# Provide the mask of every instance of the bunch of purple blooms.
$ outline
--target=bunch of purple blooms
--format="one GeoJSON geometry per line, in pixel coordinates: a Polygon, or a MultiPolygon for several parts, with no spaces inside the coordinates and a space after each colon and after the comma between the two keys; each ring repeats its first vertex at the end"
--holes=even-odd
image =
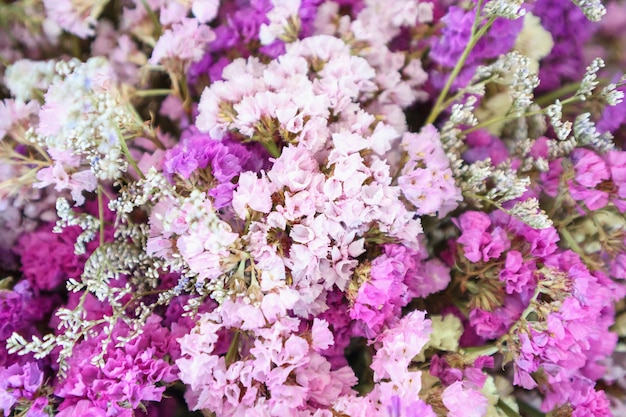
{"type": "Polygon", "coordinates": [[[6,417],[187,417],[573,417],[626,415],[626,118],[625,91],[626,5],[622,0],[471,0],[20,0],[0,3],[0,411],[6,417]]]}

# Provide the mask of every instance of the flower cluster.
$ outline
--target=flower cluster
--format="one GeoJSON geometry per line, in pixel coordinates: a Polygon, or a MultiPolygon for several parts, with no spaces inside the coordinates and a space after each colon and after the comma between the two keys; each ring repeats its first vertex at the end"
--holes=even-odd
{"type": "Polygon", "coordinates": [[[622,0],[536,0],[480,0],[473,2],[442,0],[92,0],[0,1],[0,306],[0,410],[5,417],[257,416],[340,417],[570,417],[623,415],[626,410],[626,132],[624,57],[626,8],[622,0]]]}

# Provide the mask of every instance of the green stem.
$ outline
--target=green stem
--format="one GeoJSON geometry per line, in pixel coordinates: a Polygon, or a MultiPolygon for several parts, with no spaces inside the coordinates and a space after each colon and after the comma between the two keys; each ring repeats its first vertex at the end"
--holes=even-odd
{"type": "Polygon", "coordinates": [[[425,123],[431,125],[445,108],[442,106],[454,81],[459,74],[471,52],[476,44],[489,29],[495,20],[495,17],[490,17],[484,25],[477,32],[476,30],[478,26],[480,14],[482,7],[482,1],[479,1],[476,7],[476,14],[474,24],[472,28],[472,35],[462,54],[447,80],[446,84],[440,93],[434,106],[425,123]]]}
{"type": "Polygon", "coordinates": [[[162,27],[159,20],[154,11],[148,4],[146,0],[141,0],[141,4],[142,3],[155,27],[155,38],[157,39],[161,36],[162,32],[162,27]]]}
{"type": "Polygon", "coordinates": [[[126,157],[128,161],[134,169],[139,177],[142,179],[145,179],[145,177],[141,170],[139,168],[136,161],[134,159],[131,155],[126,143],[126,142],[122,135],[120,135],[120,144],[121,142],[122,151],[126,157]]]}
{"type": "Polygon", "coordinates": [[[103,247],[105,242],[104,227],[104,209],[103,198],[102,187],[98,185],[97,194],[98,207],[99,223],[99,247],[103,247]]]}
{"type": "Polygon", "coordinates": [[[270,154],[272,157],[277,158],[280,156],[280,151],[277,146],[277,145],[274,140],[265,140],[260,142],[262,143],[262,144],[270,154]]]}
{"type": "MultiPolygon", "coordinates": [[[[534,101],[541,106],[552,104],[555,100],[559,99],[563,96],[568,94],[575,93],[580,87],[580,82],[568,84],[554,91],[540,97],[534,101]]],[[[569,103],[576,101],[580,101],[580,99],[575,96],[573,96],[561,101],[562,104],[569,103]]],[[[604,78],[598,78],[598,88],[600,86],[609,84],[611,80],[604,78]]]]}
{"type": "Polygon", "coordinates": [[[521,417],[521,415],[513,409],[501,399],[499,399],[497,403],[497,407],[506,414],[507,417],[521,417]]]}
{"type": "Polygon", "coordinates": [[[509,210],[505,209],[501,204],[484,196],[479,195],[472,193],[466,193],[465,195],[468,197],[485,202],[486,203],[494,206],[500,210],[506,212],[504,213],[510,214],[509,210]]]}
{"type": "Polygon", "coordinates": [[[148,90],[143,90],[137,91],[133,93],[133,96],[142,97],[163,96],[168,95],[174,92],[174,90],[170,89],[150,89],[148,90]]]}
{"type": "Polygon", "coordinates": [[[491,344],[489,345],[476,347],[466,348],[462,350],[463,356],[469,359],[475,359],[482,356],[491,356],[499,352],[499,348],[497,344],[491,344]]]}
{"type": "Polygon", "coordinates": [[[186,112],[190,113],[191,111],[191,105],[192,103],[188,84],[186,78],[187,77],[183,75],[182,79],[180,79],[180,83],[182,88],[181,91],[183,106],[186,112]]]}
{"type": "Polygon", "coordinates": [[[576,241],[567,228],[563,227],[559,229],[560,236],[561,235],[572,249],[586,262],[588,267],[592,267],[596,265],[596,262],[593,261],[580,246],[576,241]]]}
{"type": "Polygon", "coordinates": [[[537,98],[535,102],[542,107],[551,104],[556,100],[567,94],[574,93],[579,89],[581,83],[573,83],[564,86],[556,90],[537,98]]]}
{"type": "Polygon", "coordinates": [[[518,405],[521,411],[522,411],[529,417],[546,417],[546,415],[528,404],[522,401],[518,401],[518,405]]]}
{"type": "Polygon", "coordinates": [[[236,358],[238,354],[239,341],[240,335],[239,331],[236,331],[235,335],[234,335],[226,355],[225,358],[225,362],[227,366],[235,362],[236,358]]]}
{"type": "MultiPolygon", "coordinates": [[[[476,125],[463,131],[463,134],[467,134],[475,131],[482,128],[489,126],[493,124],[511,119],[516,119],[521,116],[514,115],[516,116],[508,115],[503,115],[487,120],[476,125]]],[[[536,111],[526,113],[520,117],[527,117],[542,114],[544,110],[540,110],[536,111]]]]}

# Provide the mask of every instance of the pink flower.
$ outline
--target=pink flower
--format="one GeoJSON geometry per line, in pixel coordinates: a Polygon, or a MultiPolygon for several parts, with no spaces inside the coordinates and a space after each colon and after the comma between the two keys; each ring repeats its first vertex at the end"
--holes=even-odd
{"type": "Polygon", "coordinates": [[[186,71],[190,63],[198,61],[203,57],[205,50],[207,44],[215,39],[215,34],[210,27],[199,23],[197,19],[185,18],[179,23],[174,24],[171,29],[166,30],[160,38],[155,46],[149,61],[152,64],[161,64],[173,71],[182,72],[186,71]]]}
{"type": "Polygon", "coordinates": [[[592,151],[582,148],[577,148],[572,153],[572,160],[576,173],[576,182],[585,187],[594,187],[602,181],[610,178],[610,174],[606,164],[599,155],[592,151]]]}
{"type": "Polygon", "coordinates": [[[611,193],[611,200],[621,212],[626,212],[626,152],[622,151],[612,151],[605,155],[605,159],[609,167],[612,183],[613,181],[613,189],[611,193]]]}
{"type": "Polygon", "coordinates": [[[312,346],[316,351],[320,351],[325,350],[332,346],[334,341],[333,336],[328,327],[329,325],[326,321],[315,318],[311,329],[312,341],[312,346]]]}
{"type": "Polygon", "coordinates": [[[412,311],[403,318],[393,327],[384,331],[377,339],[377,343],[382,343],[382,347],[377,351],[372,360],[371,368],[374,372],[374,380],[379,381],[382,379],[389,378],[393,380],[402,380],[404,375],[407,371],[408,366],[415,356],[419,354],[430,338],[431,326],[431,321],[425,318],[425,312],[421,311],[412,311]]]}
{"type": "Polygon", "coordinates": [[[39,105],[36,100],[31,101],[26,104],[22,102],[9,99],[0,101],[0,139],[4,138],[6,134],[11,132],[18,124],[23,124],[34,114],[38,111],[39,105]]]}
{"type": "Polygon", "coordinates": [[[249,209],[264,213],[269,213],[273,207],[272,197],[275,187],[267,178],[263,173],[260,179],[254,172],[245,172],[240,175],[237,188],[233,194],[232,206],[235,212],[240,218],[245,220],[248,217],[247,212],[248,207],[249,209]]]}
{"type": "Polygon", "coordinates": [[[218,0],[193,0],[191,8],[193,14],[199,22],[203,23],[207,23],[214,19],[217,15],[219,7],[220,1],[218,0]]]}
{"type": "Polygon", "coordinates": [[[478,391],[468,386],[466,382],[457,381],[445,389],[442,395],[442,399],[443,403],[448,410],[448,417],[482,417],[486,414],[488,406],[488,400],[478,391]]]}
{"type": "Polygon", "coordinates": [[[70,0],[44,0],[43,2],[47,17],[55,22],[63,29],[83,39],[95,34],[93,27],[96,25],[96,20],[102,9],[102,2],[80,2],[81,6],[80,9],[76,4],[77,2],[70,0]]]}
{"type": "Polygon", "coordinates": [[[457,239],[457,243],[463,246],[465,257],[472,262],[478,262],[500,257],[503,252],[510,247],[510,242],[505,231],[499,226],[494,228],[492,232],[486,231],[490,228],[491,220],[488,215],[482,212],[469,211],[462,214],[456,223],[462,232],[461,236],[457,239]]]}
{"type": "Polygon", "coordinates": [[[415,207],[417,215],[430,215],[438,213],[441,218],[454,209],[462,199],[461,191],[456,185],[448,160],[441,144],[439,134],[434,126],[429,125],[424,127],[419,134],[405,133],[402,139],[402,145],[408,155],[409,159],[402,169],[402,174],[398,179],[398,184],[404,195],[415,207]]]}
{"type": "Polygon", "coordinates": [[[319,173],[319,165],[312,156],[314,155],[302,146],[288,146],[283,148],[280,157],[275,159],[272,168],[267,174],[268,176],[277,187],[287,187],[293,193],[307,189],[311,184],[315,175],[319,173]]]}
{"type": "Polygon", "coordinates": [[[408,272],[405,280],[409,293],[411,297],[425,297],[431,294],[444,290],[451,281],[450,270],[441,260],[435,258],[426,261],[422,260],[416,265],[415,271],[408,272]]]}
{"type": "Polygon", "coordinates": [[[70,175],[66,172],[64,166],[58,161],[52,166],[41,169],[37,174],[37,178],[40,182],[32,184],[37,188],[43,188],[49,185],[54,185],[56,191],[70,190],[72,197],[77,205],[82,205],[85,199],[81,192],[86,191],[94,191],[97,186],[97,180],[92,171],[88,169],[76,172],[70,175]]]}
{"type": "Polygon", "coordinates": [[[532,261],[524,263],[522,255],[518,250],[512,250],[507,253],[504,267],[500,274],[500,280],[506,282],[506,290],[508,294],[513,294],[514,292],[521,293],[527,291],[535,282],[534,272],[536,268],[535,264],[532,261]]]}

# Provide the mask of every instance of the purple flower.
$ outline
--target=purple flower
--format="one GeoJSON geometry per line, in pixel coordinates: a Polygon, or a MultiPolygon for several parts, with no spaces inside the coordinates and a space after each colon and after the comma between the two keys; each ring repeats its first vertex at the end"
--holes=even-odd
{"type": "Polygon", "coordinates": [[[549,55],[542,59],[539,72],[541,83],[538,88],[538,92],[545,92],[553,90],[561,85],[580,79],[585,70],[585,64],[583,54],[584,50],[583,46],[591,38],[596,26],[586,18],[578,6],[569,0],[538,0],[532,8],[532,13],[540,18],[542,26],[550,32],[554,41],[554,45],[549,55]]]}
{"type": "Polygon", "coordinates": [[[509,294],[526,292],[530,289],[534,288],[536,284],[534,275],[536,268],[534,261],[525,262],[520,252],[516,250],[512,250],[507,253],[504,267],[500,273],[500,280],[506,283],[506,292],[509,294]]]}
{"type": "Polygon", "coordinates": [[[520,317],[526,305],[519,296],[509,296],[507,295],[502,303],[502,306],[497,308],[492,311],[486,311],[478,308],[471,310],[469,317],[469,323],[474,329],[477,335],[489,339],[494,339],[499,337],[505,333],[520,317]]]}
{"type": "MultiPolygon", "coordinates": [[[[453,84],[453,88],[460,88],[467,84],[473,75],[476,68],[486,60],[496,58],[501,54],[508,52],[512,48],[523,25],[523,19],[511,20],[503,18],[497,18],[488,33],[479,40],[469,55],[461,72],[453,84]]],[[[451,6],[445,16],[440,20],[446,24],[440,37],[435,39],[430,52],[429,57],[441,67],[452,68],[456,65],[471,36],[471,31],[475,18],[475,10],[465,10],[456,6],[451,6]]],[[[436,88],[442,88],[447,79],[448,75],[435,70],[432,75],[431,79],[436,88]]]]}
{"type": "Polygon", "coordinates": [[[438,259],[424,260],[421,253],[401,245],[388,244],[384,246],[384,254],[374,259],[371,265],[369,279],[362,284],[359,289],[350,312],[350,317],[358,321],[352,328],[358,334],[363,334],[371,338],[382,330],[384,326],[390,326],[400,315],[401,310],[412,298],[423,297],[446,288],[450,280],[449,268],[438,259]]]}
{"type": "Polygon", "coordinates": [[[265,167],[267,159],[260,147],[252,145],[246,146],[229,139],[215,140],[208,135],[199,133],[196,128],[192,127],[183,134],[180,144],[166,152],[163,168],[164,175],[171,181],[176,173],[186,180],[195,174],[200,175],[200,170],[205,170],[215,180],[206,185],[210,187],[208,193],[214,200],[214,207],[219,209],[230,204],[233,196],[233,192],[238,186],[231,181],[243,172],[248,171],[256,172],[265,167]]]}
{"type": "Polygon", "coordinates": [[[84,265],[89,256],[98,245],[97,239],[90,242],[86,245],[87,251],[82,255],[75,255],[74,250],[74,245],[78,236],[82,231],[78,226],[66,227],[62,233],[56,233],[52,231],[54,223],[46,223],[35,231],[22,235],[14,249],[21,259],[21,269],[24,275],[35,288],[47,291],[56,289],[65,283],[68,278],[79,278],[82,274],[84,265]],[[43,251],[48,256],[40,256],[43,251]]]}
{"type": "Polygon", "coordinates": [[[481,212],[469,211],[460,216],[457,223],[462,232],[461,236],[457,240],[458,244],[463,245],[465,257],[472,262],[487,261],[491,259],[500,257],[502,253],[510,247],[510,243],[506,233],[502,228],[496,227],[490,232],[486,231],[492,223],[487,214],[481,212]]]}
{"type": "Polygon", "coordinates": [[[0,367],[0,409],[4,410],[4,417],[10,416],[12,407],[19,401],[30,401],[35,400],[35,404],[29,412],[28,416],[35,417],[49,415],[41,412],[48,403],[47,398],[44,397],[35,399],[38,390],[42,384],[44,379],[44,374],[37,363],[33,362],[27,362],[24,364],[14,364],[8,367],[0,367]]]}
{"type": "Polygon", "coordinates": [[[21,281],[11,290],[0,290],[0,340],[6,340],[14,332],[26,332],[26,335],[34,334],[38,331],[34,328],[35,323],[42,320],[51,312],[54,307],[55,297],[49,297],[39,296],[33,289],[28,281],[21,281]]]}
{"type": "MultiPolygon", "coordinates": [[[[101,342],[105,338],[104,334],[85,340],[76,346],[69,361],[69,374],[55,388],[55,395],[65,399],[59,408],[65,412],[59,415],[75,416],[81,415],[78,410],[83,410],[84,415],[99,415],[99,410],[117,415],[127,415],[143,401],[160,401],[165,388],[160,382],[172,382],[177,379],[177,368],[163,359],[166,355],[170,355],[178,349],[176,342],[172,340],[169,330],[161,326],[158,316],[151,316],[144,327],[143,334],[120,347],[115,347],[113,343],[108,346],[105,367],[99,368],[91,363],[93,356],[99,352],[101,342]]],[[[113,338],[126,336],[130,330],[125,324],[117,323],[113,331],[113,338]]]]}
{"type": "Polygon", "coordinates": [[[509,153],[507,148],[501,139],[493,136],[487,131],[483,129],[480,129],[467,135],[466,143],[469,145],[469,149],[463,154],[463,159],[470,163],[483,160],[490,158],[493,165],[497,165],[509,158],[509,153]]]}

